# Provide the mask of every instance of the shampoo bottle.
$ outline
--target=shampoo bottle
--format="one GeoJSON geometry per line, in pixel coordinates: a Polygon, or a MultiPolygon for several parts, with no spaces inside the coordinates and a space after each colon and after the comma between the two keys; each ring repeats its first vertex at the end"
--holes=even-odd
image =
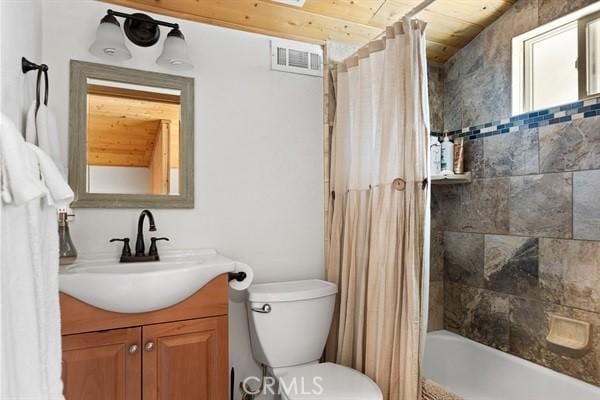
{"type": "Polygon", "coordinates": [[[451,143],[446,133],[443,141],[441,145],[441,175],[449,175],[453,174],[453,152],[454,154],[453,145],[452,141],[451,143]]]}
{"type": "Polygon", "coordinates": [[[430,136],[430,174],[433,176],[440,175],[441,171],[441,145],[437,136],[430,136]]]}

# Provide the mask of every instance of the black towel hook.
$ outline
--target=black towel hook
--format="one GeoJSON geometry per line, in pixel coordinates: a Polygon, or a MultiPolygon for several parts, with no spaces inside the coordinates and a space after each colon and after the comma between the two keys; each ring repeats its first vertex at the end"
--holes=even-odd
{"type": "Polygon", "coordinates": [[[43,73],[45,79],[44,90],[44,104],[47,105],[48,103],[49,90],[48,71],[49,67],[45,64],[38,65],[28,60],[22,56],[21,63],[22,72],[26,73],[33,70],[38,70],[36,92],[36,112],[40,105],[40,91],[41,77],[43,73]]]}

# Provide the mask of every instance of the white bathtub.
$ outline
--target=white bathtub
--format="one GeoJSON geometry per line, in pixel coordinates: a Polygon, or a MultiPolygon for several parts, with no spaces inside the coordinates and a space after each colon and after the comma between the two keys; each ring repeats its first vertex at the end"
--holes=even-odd
{"type": "Polygon", "coordinates": [[[447,331],[437,331],[428,334],[423,367],[423,375],[469,400],[600,400],[600,388],[522,359],[483,345],[447,331]]]}

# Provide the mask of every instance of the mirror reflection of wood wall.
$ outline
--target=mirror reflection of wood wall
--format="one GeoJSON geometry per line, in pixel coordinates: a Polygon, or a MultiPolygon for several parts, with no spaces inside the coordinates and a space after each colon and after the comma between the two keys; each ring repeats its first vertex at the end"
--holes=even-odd
{"type": "MultiPolygon", "coordinates": [[[[87,153],[88,167],[110,167],[137,168],[144,172],[136,183],[137,188],[131,188],[132,192],[167,195],[178,194],[180,113],[180,97],[175,95],[107,86],[88,84],[88,138],[87,153]]],[[[94,182],[90,182],[92,191],[94,182]]]]}

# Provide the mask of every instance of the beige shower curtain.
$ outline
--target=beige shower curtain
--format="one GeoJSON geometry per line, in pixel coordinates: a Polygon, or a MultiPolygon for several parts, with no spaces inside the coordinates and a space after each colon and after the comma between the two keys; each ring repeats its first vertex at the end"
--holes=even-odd
{"type": "Polygon", "coordinates": [[[331,147],[331,189],[327,259],[327,279],[338,284],[339,292],[335,318],[327,349],[328,360],[361,370],[376,381],[384,393],[384,400],[416,400],[420,398],[420,362],[427,318],[428,279],[429,213],[428,160],[429,120],[424,30],[425,24],[420,21],[405,19],[386,30],[385,38],[371,43],[337,68],[336,111],[331,147]]]}

